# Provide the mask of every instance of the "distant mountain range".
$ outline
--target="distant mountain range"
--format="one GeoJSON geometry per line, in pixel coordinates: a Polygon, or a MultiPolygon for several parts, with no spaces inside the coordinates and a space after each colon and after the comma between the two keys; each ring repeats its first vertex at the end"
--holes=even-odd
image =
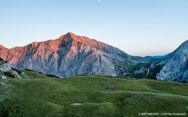
{"type": "Polygon", "coordinates": [[[52,74],[61,77],[66,77],[73,76],[81,74],[94,75],[124,76],[135,78],[155,78],[161,80],[166,80],[184,82],[188,82],[188,41],[184,42],[178,49],[166,56],[157,57],[143,57],[131,56],[120,50],[119,49],[93,39],[90,39],[84,36],[79,36],[72,33],[68,33],[62,36],[55,40],[50,40],[42,42],[35,42],[30,44],[23,47],[17,47],[9,49],[1,45],[0,46],[0,57],[7,61],[14,67],[20,69],[29,69],[33,70],[47,74],[52,74]]]}

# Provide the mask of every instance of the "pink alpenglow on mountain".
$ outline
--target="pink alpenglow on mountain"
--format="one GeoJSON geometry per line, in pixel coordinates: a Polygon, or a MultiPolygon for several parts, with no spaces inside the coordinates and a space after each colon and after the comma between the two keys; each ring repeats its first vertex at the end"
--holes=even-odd
{"type": "Polygon", "coordinates": [[[78,36],[72,33],[68,33],[62,36],[58,39],[54,40],[50,40],[42,42],[35,42],[30,44],[23,47],[17,47],[10,49],[8,49],[0,45],[0,57],[7,61],[15,67],[21,69],[29,69],[33,70],[47,74],[53,74],[62,77],[74,76],[79,74],[96,75],[104,75],[117,76],[120,72],[115,64],[119,62],[124,60],[123,56],[128,56],[127,54],[120,50],[116,48],[101,42],[82,36],[78,36]]]}

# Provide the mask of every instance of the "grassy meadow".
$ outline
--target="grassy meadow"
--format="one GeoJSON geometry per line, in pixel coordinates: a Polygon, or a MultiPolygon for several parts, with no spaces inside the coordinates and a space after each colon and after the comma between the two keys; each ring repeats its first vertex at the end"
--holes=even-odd
{"type": "Polygon", "coordinates": [[[64,79],[59,79],[54,77],[50,77],[43,74],[31,71],[24,71],[24,74],[21,74],[24,79],[16,79],[0,80],[0,104],[1,116],[20,117],[87,117],[135,117],[139,116],[139,113],[150,112],[168,113],[172,112],[181,113],[186,113],[188,106],[188,84],[178,83],[174,82],[160,81],[148,79],[134,79],[113,77],[103,76],[77,76],[64,79]],[[115,90],[111,90],[111,88],[108,90],[105,89],[106,83],[110,86],[115,85],[115,90]],[[74,105],[74,103],[79,103],[78,105],[74,105]]]}

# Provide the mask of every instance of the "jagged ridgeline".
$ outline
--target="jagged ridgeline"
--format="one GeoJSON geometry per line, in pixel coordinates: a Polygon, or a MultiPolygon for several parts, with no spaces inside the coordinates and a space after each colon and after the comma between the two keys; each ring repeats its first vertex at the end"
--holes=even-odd
{"type": "MultiPolygon", "coordinates": [[[[152,78],[160,80],[176,81],[181,82],[188,82],[188,41],[185,41],[182,45],[173,52],[163,57],[162,57],[155,59],[150,58],[146,57],[144,62],[140,62],[141,59],[138,59],[139,62],[134,62],[126,60],[122,62],[120,62],[121,75],[129,77],[138,78],[152,78]]],[[[133,60],[136,58],[134,57],[130,59],[133,60]]]]}
{"type": "Polygon", "coordinates": [[[35,42],[30,44],[23,47],[17,47],[10,49],[4,48],[6,47],[1,46],[0,56],[7,61],[16,68],[21,69],[29,69],[47,74],[55,75],[61,77],[66,77],[73,76],[81,74],[94,75],[100,75],[119,76],[120,72],[118,64],[126,60],[132,61],[130,56],[124,52],[114,47],[98,41],[83,36],[79,36],[72,33],[68,33],[62,36],[55,40],[50,40],[42,42],[35,42]]]}
{"type": "Polygon", "coordinates": [[[152,57],[143,57],[131,56],[115,47],[93,39],[90,39],[84,36],[79,36],[72,33],[68,33],[62,36],[55,40],[50,40],[42,42],[35,42],[25,46],[21,47],[15,47],[11,49],[8,49],[1,45],[0,46],[0,57],[9,62],[14,68],[21,69],[28,69],[48,74],[54,75],[61,78],[79,75],[81,74],[92,75],[97,75],[120,76],[124,76],[134,78],[150,78],[154,79],[175,81],[182,82],[188,82],[188,48],[188,41],[184,42],[178,49],[171,53],[166,56],[158,58],[153,59],[152,57]]]}

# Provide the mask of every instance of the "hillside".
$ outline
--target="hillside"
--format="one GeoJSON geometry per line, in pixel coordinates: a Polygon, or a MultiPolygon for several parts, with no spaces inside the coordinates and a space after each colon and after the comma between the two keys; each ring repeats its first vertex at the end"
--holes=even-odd
{"type": "Polygon", "coordinates": [[[151,57],[147,57],[145,58],[149,60],[146,60],[147,62],[132,64],[131,64],[125,60],[126,61],[121,62],[120,67],[122,75],[125,76],[135,78],[143,78],[145,77],[154,79],[171,81],[184,82],[188,83],[188,41],[186,41],[180,45],[176,50],[169,54],[165,56],[154,59],[151,57]],[[128,63],[130,64],[127,64],[128,63]]]}
{"type": "Polygon", "coordinates": [[[181,45],[173,52],[161,60],[159,64],[164,64],[162,68],[159,73],[158,73],[156,77],[157,77],[158,80],[167,80],[171,81],[186,82],[188,83],[188,41],[186,41],[181,45]]]}
{"type": "Polygon", "coordinates": [[[138,116],[138,113],[149,112],[157,112],[161,113],[165,112],[186,113],[186,108],[188,105],[186,102],[188,99],[188,84],[177,83],[173,82],[160,81],[145,79],[139,79],[141,80],[133,79],[123,78],[103,76],[80,76],[72,77],[65,79],[58,79],[51,77],[46,76],[40,73],[35,72],[31,71],[21,71],[25,73],[21,75],[23,79],[18,79],[0,80],[1,98],[4,101],[0,103],[4,108],[5,112],[10,112],[9,114],[17,115],[19,117],[84,117],[134,117],[138,116]],[[109,84],[110,86],[115,85],[115,90],[111,91],[111,88],[108,92],[105,88],[106,84],[109,84]],[[11,113],[8,108],[12,108],[11,113]]]}
{"type": "Polygon", "coordinates": [[[0,57],[9,62],[14,68],[21,69],[29,69],[46,74],[50,74],[55,75],[62,78],[84,74],[87,75],[99,75],[118,76],[122,76],[132,78],[148,78],[153,79],[173,81],[182,82],[188,82],[188,41],[186,41],[178,48],[173,52],[162,57],[153,58],[151,57],[143,57],[133,56],[129,55],[115,47],[93,39],[89,39],[88,37],[76,35],[72,33],[68,33],[65,35],[61,35],[58,39],[41,42],[34,42],[28,45],[21,47],[17,47],[9,49],[5,48],[4,46],[0,45],[0,57]]]}
{"type": "Polygon", "coordinates": [[[61,77],[66,77],[73,76],[81,74],[94,75],[102,75],[119,76],[122,72],[119,66],[120,62],[127,61],[127,64],[133,64],[146,62],[146,59],[141,57],[134,57],[127,54],[119,49],[99,41],[92,39],[90,39],[84,36],[79,36],[72,33],[68,33],[58,38],[58,39],[41,42],[34,42],[30,44],[23,47],[17,47],[8,49],[0,45],[1,50],[0,51],[0,57],[1,57],[10,63],[10,64],[19,69],[29,69],[34,70],[40,72],[52,74],[61,77]]]}

